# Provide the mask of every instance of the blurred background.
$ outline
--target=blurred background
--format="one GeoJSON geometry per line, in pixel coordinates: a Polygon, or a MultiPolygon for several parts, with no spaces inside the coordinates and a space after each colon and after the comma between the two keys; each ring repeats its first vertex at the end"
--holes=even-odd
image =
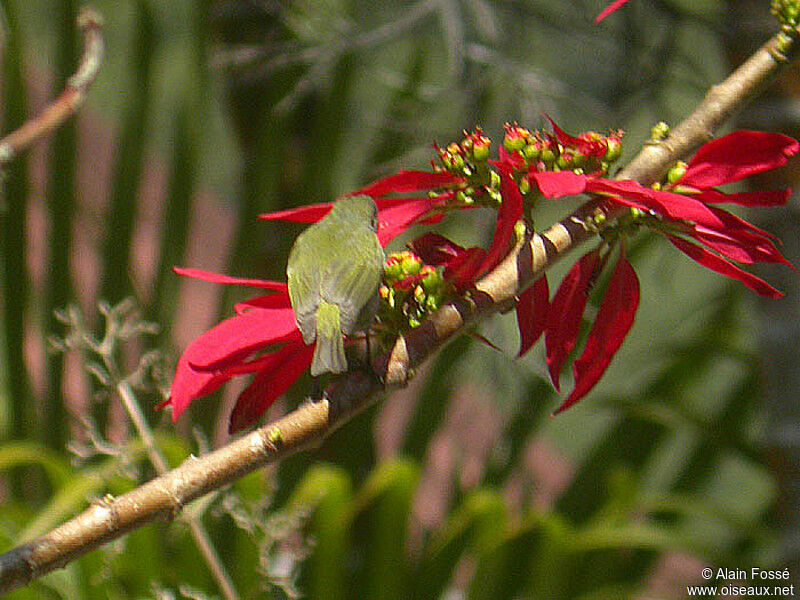
{"type": "MultiPolygon", "coordinates": [[[[498,146],[506,120],[539,129],[545,111],[569,132],[626,130],[624,161],[634,155],[657,120],[677,124],[724,77],[777,29],[766,0],[635,0],[598,27],[592,23],[602,0],[421,0],[414,2],[343,0],[96,0],[92,5],[103,15],[108,54],[82,112],[43,144],[11,163],[4,174],[0,211],[1,303],[0,353],[0,550],[4,551],[63,522],[106,493],[121,494],[156,474],[116,390],[127,381],[170,464],[227,442],[227,418],[244,381],[195,403],[177,425],[153,408],[168,387],[176,358],[191,340],[226,315],[249,291],[180,279],[170,271],[175,264],[240,276],[284,280],[287,252],[301,227],[257,221],[258,213],[327,200],[396,170],[428,167],[434,141],[443,146],[479,124],[498,146]]],[[[407,389],[395,393],[338,431],[317,452],[300,454],[185,509],[204,528],[232,585],[224,592],[184,523],[149,525],[12,594],[11,598],[412,598],[683,599],[703,568],[789,568],[792,582],[800,584],[800,372],[798,360],[800,278],[790,268],[757,270],[788,296],[767,302],[688,260],[661,240],[642,234],[630,255],[643,287],[636,324],[603,380],[581,404],[552,419],[560,400],[546,380],[542,347],[519,360],[514,314],[495,317],[480,329],[502,352],[464,338],[452,342],[427,363],[407,389]]],[[[80,3],[71,0],[2,0],[2,132],[12,131],[62,90],[81,52],[75,22],[80,3]]],[[[798,134],[800,74],[793,66],[761,97],[729,125],[798,134]]],[[[786,208],[745,214],[781,238],[787,258],[800,265],[800,205],[795,196],[786,208]]],[[[491,239],[491,213],[445,219],[438,230],[465,245],[491,239]]],[[[545,203],[537,224],[543,229],[578,205],[579,200],[545,203]]],[[[268,413],[271,420],[295,406],[309,387],[306,377],[268,413]]],[[[796,186],[797,165],[758,181],[765,187],[796,186]]],[[[551,271],[551,288],[569,266],[566,260],[551,271]]]]}

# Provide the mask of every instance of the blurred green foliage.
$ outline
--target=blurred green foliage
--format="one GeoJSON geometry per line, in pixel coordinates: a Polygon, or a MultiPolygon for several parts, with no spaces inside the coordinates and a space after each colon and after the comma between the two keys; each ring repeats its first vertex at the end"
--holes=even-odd
{"type": "MultiPolygon", "coordinates": [[[[147,318],[160,324],[157,346],[175,352],[180,283],[170,269],[184,261],[195,234],[190,224],[201,193],[214,194],[216,209],[234,223],[225,270],[230,274],[283,280],[286,254],[299,229],[257,222],[259,212],[324,201],[393,170],[426,166],[434,139],[444,145],[478,123],[496,140],[506,120],[537,128],[544,110],[570,131],[623,127],[630,157],[656,120],[677,121],[701,99],[707,87],[727,74],[717,23],[725,2],[636,1],[600,28],[591,23],[603,2],[452,0],[408,2],[205,0],[97,0],[93,5],[103,14],[109,54],[80,118],[112,136],[113,156],[90,156],[72,122],[54,135],[44,168],[33,174],[22,156],[4,172],[2,207],[2,369],[0,447],[0,536],[3,551],[46,531],[106,493],[120,494],[153,474],[141,444],[112,400],[71,402],[64,391],[67,362],[53,354],[44,359],[24,353],[25,340],[64,334],[52,311],[78,299],[74,236],[84,197],[75,173],[79,163],[110,162],[105,205],[90,234],[97,253],[97,300],[116,301],[133,293],[147,318]],[[145,163],[153,155],[164,168],[161,226],[148,292],[133,285],[134,233],[150,205],[143,199],[145,163]],[[48,222],[45,268],[31,267],[29,228],[35,190],[43,190],[48,222]],[[93,417],[95,440],[75,421],[75,412],[93,417]],[[68,444],[95,447],[77,464],[68,444]]],[[[582,404],[552,420],[546,416],[559,402],[545,380],[541,350],[514,361],[517,341],[513,316],[497,317],[481,331],[506,351],[501,354],[461,338],[442,350],[419,375],[420,383],[403,408],[387,401],[334,434],[319,451],[289,458],[276,469],[247,476],[219,495],[186,508],[204,522],[242,598],[631,598],[646,588],[662,557],[676,553],[716,566],[773,566],[779,561],[769,517],[776,499],[775,477],[760,450],[759,365],[753,330],[753,307],[740,290],[647,238],[631,252],[644,295],[635,328],[601,384],[582,404]],[[530,465],[533,446],[546,447],[567,471],[559,487],[530,465]]],[[[150,525],[12,594],[11,598],[206,598],[221,597],[184,525],[150,525]]],[[[77,2],[3,0],[3,130],[11,131],[33,112],[28,83],[51,77],[56,91],[74,68],[78,47],[74,24],[77,2]]],[[[174,466],[204,444],[227,419],[218,398],[199,401],[179,428],[164,422],[157,441],[174,466]]],[[[442,223],[442,231],[463,244],[486,242],[491,218],[478,213],[442,223]]],[[[547,226],[575,204],[546,204],[537,223],[547,226]]],[[[224,290],[216,297],[218,315],[227,314],[239,291],[224,290]]],[[[288,402],[302,398],[302,381],[288,402]]],[[[568,267],[553,268],[552,282],[568,267]]],[[[163,418],[147,408],[152,423],[163,418]]]]}

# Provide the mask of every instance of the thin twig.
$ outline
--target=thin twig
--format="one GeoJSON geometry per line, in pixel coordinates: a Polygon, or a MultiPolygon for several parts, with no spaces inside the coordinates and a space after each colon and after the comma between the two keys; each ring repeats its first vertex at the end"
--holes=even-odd
{"type": "Polygon", "coordinates": [[[77,22],[83,37],[83,53],[77,70],[69,79],[65,88],[60,95],[37,116],[27,121],[19,128],[0,139],[0,168],[12,160],[15,156],[58,127],[75,113],[81,105],[89,88],[97,75],[103,57],[104,45],[102,34],[102,22],[98,13],[88,7],[80,11],[77,22]]]}
{"type": "MultiPolygon", "coordinates": [[[[204,527],[197,516],[191,513],[182,513],[180,519],[188,525],[191,535],[221,592],[227,600],[238,600],[239,596],[232,581],[219,556],[213,543],[204,527]]],[[[149,459],[159,475],[163,475],[169,471],[169,464],[159,449],[152,431],[128,382],[122,381],[117,386],[117,391],[139,436],[142,440],[149,459]]]]}
{"type": "MultiPolygon", "coordinates": [[[[162,518],[173,520],[185,504],[225,485],[243,475],[289,455],[321,444],[326,436],[376,401],[381,385],[371,377],[355,370],[332,382],[323,401],[305,404],[273,424],[265,426],[203,457],[188,459],[175,469],[118,498],[107,498],[44,536],[0,556],[0,593],[25,585],[36,577],[62,566],[97,547],[151,521],[162,518]]],[[[451,302],[435,313],[420,327],[400,339],[392,350],[378,361],[388,387],[405,385],[413,369],[445,343],[476,321],[513,306],[516,296],[559,258],[596,234],[583,225],[589,217],[607,209],[598,200],[590,200],[574,213],[546,231],[520,243],[499,266],[477,283],[477,291],[451,302]]],[[[738,107],[752,96],[782,66],[777,37],[771,40],[724,82],[711,90],[703,103],[663,142],[645,147],[620,175],[647,184],[658,178],[670,164],[700,145],[738,107]]]]}

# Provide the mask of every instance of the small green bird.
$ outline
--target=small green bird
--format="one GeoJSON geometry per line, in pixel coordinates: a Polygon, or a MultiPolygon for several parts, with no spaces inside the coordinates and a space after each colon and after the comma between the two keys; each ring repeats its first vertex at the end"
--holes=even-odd
{"type": "Polygon", "coordinates": [[[371,196],[362,195],[337,199],[327,216],[309,227],[298,236],[289,254],[287,269],[289,295],[299,329],[307,345],[317,340],[310,371],[313,377],[326,372],[339,373],[347,370],[343,336],[368,327],[375,315],[379,301],[377,292],[380,285],[384,258],[384,253],[377,236],[377,208],[371,196]]]}

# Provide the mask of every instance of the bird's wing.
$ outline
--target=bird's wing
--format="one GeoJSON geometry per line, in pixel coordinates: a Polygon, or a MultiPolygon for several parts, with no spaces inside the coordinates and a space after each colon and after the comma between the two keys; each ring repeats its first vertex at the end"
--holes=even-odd
{"type": "Polygon", "coordinates": [[[365,231],[363,235],[369,235],[368,243],[362,245],[356,240],[353,244],[354,251],[359,255],[346,254],[328,263],[321,277],[321,296],[323,300],[339,305],[341,312],[341,325],[343,334],[349,334],[354,331],[360,311],[376,295],[381,279],[384,254],[376,235],[371,231],[365,231]]]}
{"type": "Polygon", "coordinates": [[[310,247],[301,233],[292,248],[287,264],[287,277],[290,300],[297,322],[305,343],[309,344],[316,339],[316,312],[320,299],[320,283],[321,273],[319,269],[303,269],[302,276],[297,267],[297,262],[304,253],[309,257],[314,257],[314,248],[310,247]]]}

